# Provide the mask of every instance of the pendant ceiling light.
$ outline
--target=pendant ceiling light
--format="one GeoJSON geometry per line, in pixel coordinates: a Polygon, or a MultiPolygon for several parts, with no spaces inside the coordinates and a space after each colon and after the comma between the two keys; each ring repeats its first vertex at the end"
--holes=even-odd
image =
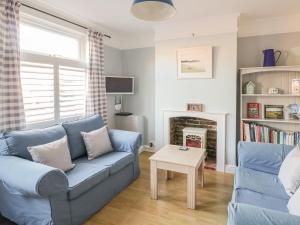
{"type": "Polygon", "coordinates": [[[166,20],[170,18],[175,15],[176,11],[176,10],[173,4],[172,0],[134,0],[131,10],[132,13],[136,18],[147,21],[161,21],[166,20]]]}

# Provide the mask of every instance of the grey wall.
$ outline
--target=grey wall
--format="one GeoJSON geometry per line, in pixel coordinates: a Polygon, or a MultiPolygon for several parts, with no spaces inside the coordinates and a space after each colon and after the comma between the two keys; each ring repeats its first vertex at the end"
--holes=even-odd
{"type": "MultiPolygon", "coordinates": [[[[216,77],[212,80],[192,82],[186,81],[176,81],[176,48],[189,45],[190,41],[186,40],[159,43],[156,56],[155,55],[155,48],[147,48],[127,50],[120,50],[105,46],[105,73],[108,75],[117,75],[134,76],[136,84],[136,95],[124,96],[124,110],[132,112],[146,117],[146,142],[153,141],[159,142],[155,138],[155,96],[156,94],[156,113],[159,118],[159,111],[164,108],[183,108],[186,102],[192,100],[196,100],[205,104],[207,110],[211,111],[222,110],[230,113],[227,142],[228,146],[227,163],[234,164],[235,151],[234,134],[235,102],[234,98],[235,94],[235,53],[237,50],[237,67],[246,67],[261,66],[263,58],[262,51],[267,48],[274,48],[282,51],[283,53],[278,65],[291,65],[300,64],[300,33],[294,33],[238,38],[236,45],[235,36],[228,35],[204,38],[197,40],[197,44],[211,44],[215,47],[215,67],[216,77]],[[188,91],[188,96],[182,97],[182,87],[188,90],[195,85],[199,91],[188,91]],[[155,59],[159,68],[157,68],[156,81],[155,80],[155,59]],[[211,93],[205,87],[215,87],[211,93]],[[223,92],[224,101],[220,97],[219,91],[223,92]],[[165,101],[175,103],[171,105],[164,104],[165,101]],[[159,92],[155,93],[155,85],[159,92]],[[177,96],[175,100],[173,96],[177,96]]],[[[108,96],[108,102],[109,126],[114,127],[113,114],[115,113],[114,106],[114,96],[108,96]]],[[[237,122],[237,131],[239,131],[239,122],[237,122]]],[[[159,136],[159,125],[157,131],[159,136]]]]}
{"type": "MultiPolygon", "coordinates": [[[[123,71],[122,62],[122,51],[113,47],[105,46],[104,49],[104,66],[105,74],[108,75],[122,75],[123,71]]],[[[112,128],[114,127],[114,115],[115,111],[114,106],[114,96],[110,95],[108,95],[108,126],[112,128]]]]}
{"type": "Polygon", "coordinates": [[[155,83],[154,85],[155,71],[155,48],[153,47],[151,48],[142,48],[138,49],[126,50],[122,51],[123,65],[123,74],[127,76],[135,76],[135,94],[133,95],[124,96],[123,100],[125,105],[124,106],[125,111],[128,111],[138,115],[142,115],[145,116],[145,127],[146,125],[145,134],[145,144],[155,140],[155,116],[154,107],[155,109],[154,98],[155,96],[154,91],[155,83]]]}
{"type": "MultiPolygon", "coordinates": [[[[145,116],[145,124],[146,128],[145,133],[145,144],[155,140],[155,128],[154,97],[155,59],[155,48],[144,48],[128,50],[121,50],[107,46],[104,47],[105,54],[105,75],[130,76],[135,76],[135,95],[123,95],[123,110],[131,112],[135,114],[145,116]]],[[[115,95],[108,95],[108,127],[115,128],[114,117],[115,110],[114,107],[115,95]]]]}
{"type": "Polygon", "coordinates": [[[262,66],[263,57],[262,50],[269,48],[273,48],[282,51],[282,55],[277,65],[296,65],[300,64],[300,32],[295,33],[291,33],[270,35],[249,37],[241,38],[238,39],[238,68],[245,67],[249,67],[262,66]]]}

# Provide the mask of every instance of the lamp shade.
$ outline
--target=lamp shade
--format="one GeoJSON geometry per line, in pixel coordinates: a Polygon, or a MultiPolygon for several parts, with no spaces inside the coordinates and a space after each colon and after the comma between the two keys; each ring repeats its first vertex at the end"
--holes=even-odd
{"type": "Polygon", "coordinates": [[[162,21],[170,18],[175,15],[176,11],[176,10],[173,4],[172,0],[135,0],[131,8],[131,11],[134,16],[139,19],[147,21],[162,21]]]}

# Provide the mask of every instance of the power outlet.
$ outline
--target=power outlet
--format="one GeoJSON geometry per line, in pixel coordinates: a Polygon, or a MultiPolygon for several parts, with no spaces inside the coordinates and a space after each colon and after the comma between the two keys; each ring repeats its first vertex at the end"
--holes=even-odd
{"type": "Polygon", "coordinates": [[[144,146],[146,149],[146,150],[151,152],[154,151],[155,145],[154,141],[150,141],[148,145],[144,145],[144,146]]]}

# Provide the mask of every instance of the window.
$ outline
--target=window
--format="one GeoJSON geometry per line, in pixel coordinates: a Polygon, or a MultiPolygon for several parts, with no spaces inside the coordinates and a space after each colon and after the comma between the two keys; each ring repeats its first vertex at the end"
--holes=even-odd
{"type": "Polygon", "coordinates": [[[62,34],[49,30],[44,29],[40,27],[35,26],[28,24],[20,23],[20,37],[21,35],[20,43],[20,47],[21,51],[25,51],[48,55],[56,56],[77,60],[81,59],[80,58],[80,44],[79,40],[73,37],[62,34]]]}
{"type": "Polygon", "coordinates": [[[20,29],[21,67],[21,79],[26,122],[28,127],[39,127],[49,125],[70,119],[78,118],[85,115],[86,81],[86,68],[84,47],[86,43],[85,36],[81,34],[68,33],[60,29],[54,30],[52,26],[47,29],[46,23],[42,26],[25,22],[21,22],[20,29]]]}

